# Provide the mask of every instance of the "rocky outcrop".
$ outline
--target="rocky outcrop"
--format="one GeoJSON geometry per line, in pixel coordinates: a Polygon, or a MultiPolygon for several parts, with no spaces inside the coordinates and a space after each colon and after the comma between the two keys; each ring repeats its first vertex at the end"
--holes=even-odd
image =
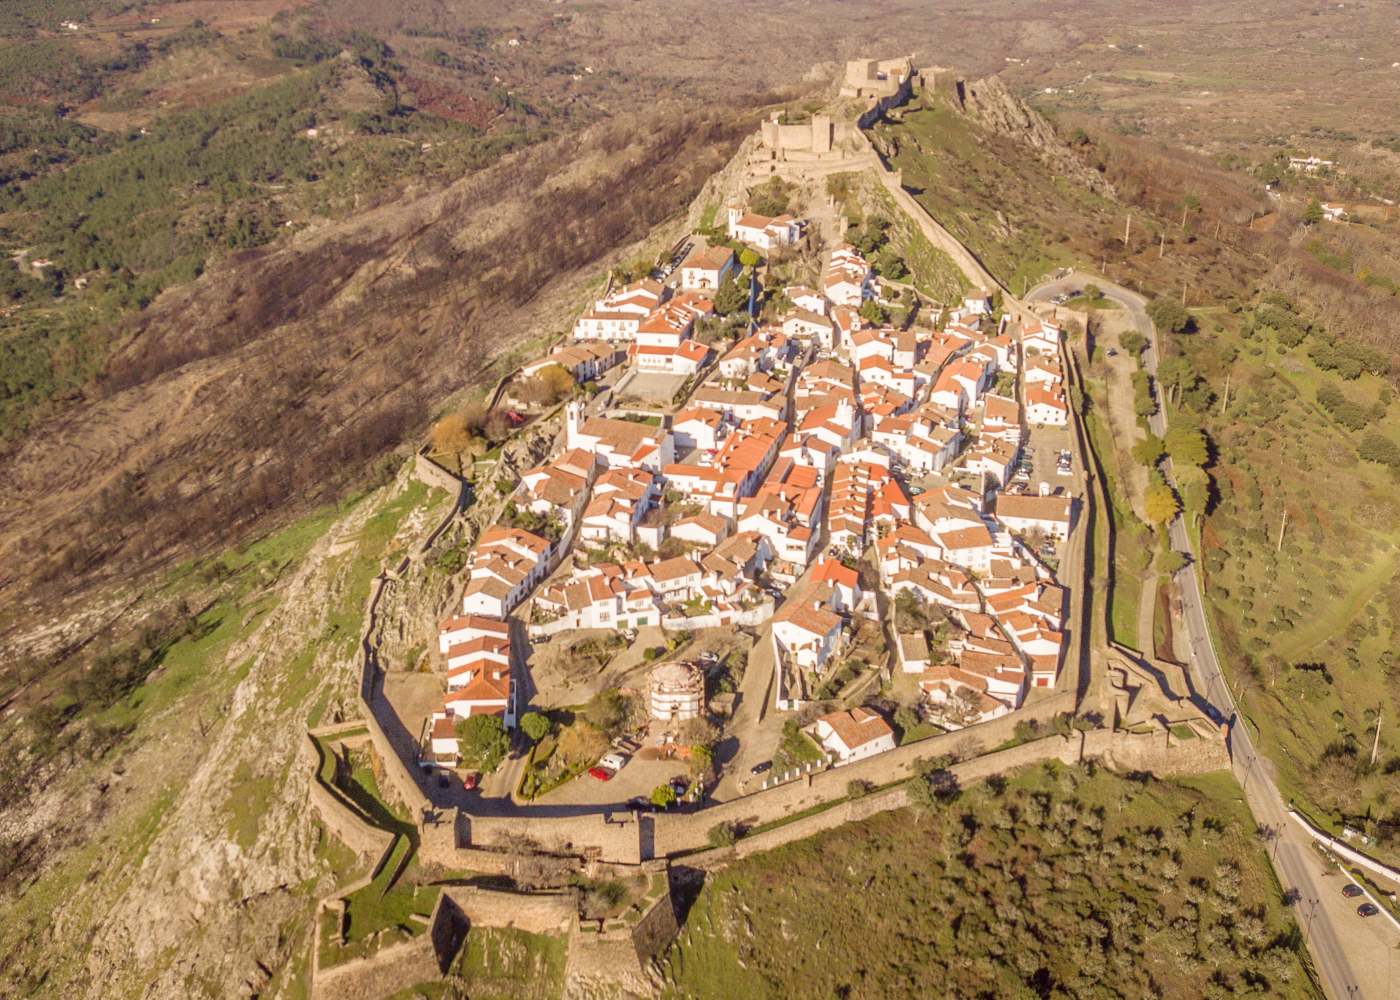
{"type": "Polygon", "coordinates": [[[1069,149],[1050,123],[1023,101],[1012,94],[998,76],[994,76],[971,82],[959,81],[955,90],[960,108],[990,131],[1031,146],[1038,150],[1048,167],[1057,173],[1066,175],[1101,195],[1112,198],[1116,195],[1111,184],[1101,175],[1086,165],[1069,149]]]}

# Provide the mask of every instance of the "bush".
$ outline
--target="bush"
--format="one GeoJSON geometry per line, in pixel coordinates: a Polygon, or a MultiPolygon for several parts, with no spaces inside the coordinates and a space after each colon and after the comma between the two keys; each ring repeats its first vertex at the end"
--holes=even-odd
{"type": "Polygon", "coordinates": [[[736,824],[732,822],[721,822],[711,827],[707,833],[708,842],[715,847],[732,846],[739,837],[739,830],[736,824]]]}
{"type": "Polygon", "coordinates": [[[873,783],[864,779],[852,779],[847,786],[847,794],[850,799],[858,799],[870,793],[875,787],[873,783]]]}
{"type": "Polygon", "coordinates": [[[548,734],[551,728],[551,724],[548,718],[540,713],[531,711],[525,714],[520,721],[520,729],[534,742],[538,742],[548,734]]]}
{"type": "Polygon", "coordinates": [[[1345,427],[1352,430],[1359,430],[1366,426],[1371,418],[1370,408],[1345,396],[1337,386],[1330,384],[1321,385],[1317,391],[1317,401],[1332,417],[1345,427]]]}

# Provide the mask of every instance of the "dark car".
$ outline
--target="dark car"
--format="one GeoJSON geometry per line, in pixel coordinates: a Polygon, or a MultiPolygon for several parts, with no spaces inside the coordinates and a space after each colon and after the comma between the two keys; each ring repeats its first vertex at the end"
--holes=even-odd
{"type": "Polygon", "coordinates": [[[772,768],[772,760],[766,760],[754,765],[751,769],[751,775],[757,775],[765,773],[772,768]]]}
{"type": "Polygon", "coordinates": [[[1376,916],[1380,911],[1378,907],[1372,903],[1368,902],[1361,905],[1356,909],[1359,916],[1366,917],[1376,916]]]}
{"type": "Polygon", "coordinates": [[[627,809],[646,812],[653,810],[653,805],[649,798],[642,796],[637,796],[627,800],[627,809]]]}
{"type": "Polygon", "coordinates": [[[1355,898],[1363,895],[1363,890],[1358,886],[1354,884],[1347,884],[1342,887],[1342,892],[1345,897],[1350,898],[1355,898]]]}

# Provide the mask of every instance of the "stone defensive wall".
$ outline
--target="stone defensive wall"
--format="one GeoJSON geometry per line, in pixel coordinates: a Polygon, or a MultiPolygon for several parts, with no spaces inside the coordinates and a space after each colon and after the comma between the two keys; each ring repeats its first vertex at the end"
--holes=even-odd
{"type": "MultiPolygon", "coordinates": [[[[420,850],[422,858],[447,867],[489,866],[490,871],[508,874],[510,852],[528,844],[545,853],[624,865],[708,852],[710,831],[720,823],[752,828],[780,824],[741,839],[726,856],[745,856],[906,803],[904,788],[898,787],[847,801],[850,782],[858,780],[885,787],[914,776],[917,762],[951,754],[965,759],[949,768],[964,783],[1050,759],[1073,765],[1092,758],[1119,772],[1147,772],[1165,777],[1228,768],[1229,758],[1223,734],[1210,729],[1182,739],[1166,729],[1141,733],[1105,730],[1076,731],[1068,736],[1052,736],[989,753],[988,747],[1012,738],[1015,723],[1028,717],[1023,712],[971,730],[939,736],[844,766],[813,773],[763,791],[690,813],[636,814],[629,812],[481,817],[459,812],[425,831],[420,850]],[[811,810],[820,810],[789,823],[784,820],[811,810]]],[[[1044,720],[1073,704],[1068,691],[1045,701],[1039,714],[1044,720]]]]}
{"type": "Polygon", "coordinates": [[[386,856],[396,836],[389,831],[370,823],[338,794],[321,780],[320,773],[323,764],[322,749],[317,737],[329,740],[342,733],[355,733],[361,741],[369,739],[364,723],[358,722],[308,732],[301,756],[308,775],[308,802],[329,831],[359,855],[381,859],[386,856]]]}

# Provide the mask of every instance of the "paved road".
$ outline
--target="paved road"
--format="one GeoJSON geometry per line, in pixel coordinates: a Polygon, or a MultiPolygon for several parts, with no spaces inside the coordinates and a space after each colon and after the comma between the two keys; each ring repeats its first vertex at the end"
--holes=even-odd
{"type": "MultiPolygon", "coordinates": [[[[1377,919],[1363,922],[1339,890],[1341,883],[1287,816],[1287,806],[1274,781],[1268,760],[1259,756],[1224,677],[1205,615],[1194,561],[1177,574],[1190,650],[1190,680],[1197,694],[1218,721],[1229,724],[1233,767],[1257,823],[1278,832],[1271,854],[1282,887],[1297,896],[1297,914],[1327,995],[1338,998],[1397,996],[1390,972],[1393,951],[1400,946],[1400,933],[1377,919]]],[[[1160,354],[1155,328],[1146,312],[1144,297],[1095,276],[1073,274],[1036,287],[1026,301],[1045,301],[1061,291],[1093,283],[1128,312],[1138,330],[1148,338],[1149,345],[1143,356],[1145,369],[1154,375],[1160,354]]],[[[1184,522],[1179,516],[1170,528],[1171,545],[1179,551],[1192,553],[1192,544],[1184,522]]],[[[1148,421],[1153,434],[1164,436],[1168,424],[1165,409],[1161,409],[1148,421]]]]}

